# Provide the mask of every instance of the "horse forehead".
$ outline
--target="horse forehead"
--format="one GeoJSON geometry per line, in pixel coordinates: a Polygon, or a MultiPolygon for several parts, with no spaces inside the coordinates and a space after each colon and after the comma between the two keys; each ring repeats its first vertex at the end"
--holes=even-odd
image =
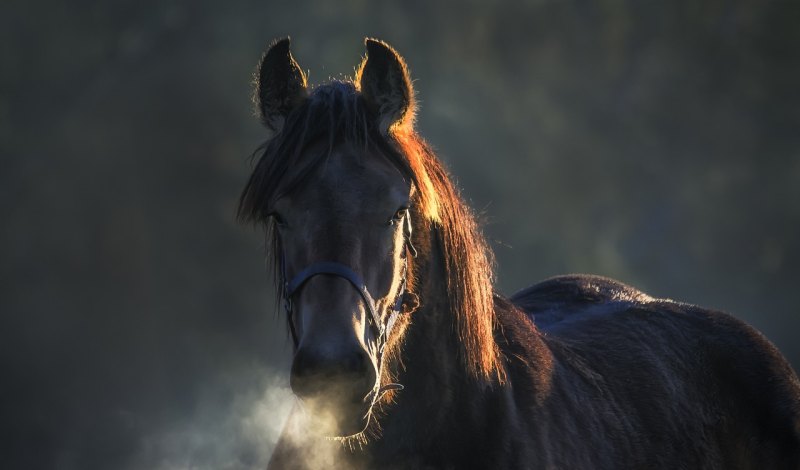
{"type": "Polygon", "coordinates": [[[317,201],[325,206],[341,209],[349,207],[368,209],[374,204],[378,204],[385,199],[389,198],[403,186],[403,180],[398,170],[383,156],[361,153],[349,148],[336,148],[321,165],[320,171],[313,186],[317,201]]]}

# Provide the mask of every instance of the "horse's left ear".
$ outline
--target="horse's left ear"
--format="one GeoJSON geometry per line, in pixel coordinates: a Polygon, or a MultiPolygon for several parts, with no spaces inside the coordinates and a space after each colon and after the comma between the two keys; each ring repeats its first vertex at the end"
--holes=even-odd
{"type": "Polygon", "coordinates": [[[386,134],[393,128],[412,127],[415,111],[414,93],[407,66],[401,56],[389,45],[379,40],[367,38],[365,42],[367,51],[367,56],[362,62],[356,74],[356,81],[367,104],[378,115],[378,126],[381,133],[386,134]]]}

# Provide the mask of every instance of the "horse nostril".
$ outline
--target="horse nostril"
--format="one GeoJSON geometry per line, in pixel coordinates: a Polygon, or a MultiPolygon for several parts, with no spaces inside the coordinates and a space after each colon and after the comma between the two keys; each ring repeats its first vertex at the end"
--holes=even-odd
{"type": "Polygon", "coordinates": [[[352,393],[356,395],[365,393],[362,389],[370,386],[369,382],[370,378],[374,379],[374,374],[370,374],[371,364],[369,357],[364,351],[354,351],[335,355],[305,348],[301,348],[296,354],[291,368],[290,383],[293,392],[300,397],[308,396],[328,391],[333,388],[352,389],[352,393]]]}
{"type": "Polygon", "coordinates": [[[343,364],[343,370],[346,374],[350,374],[358,376],[366,375],[370,362],[367,355],[364,351],[356,351],[356,352],[349,354],[343,364]]]}

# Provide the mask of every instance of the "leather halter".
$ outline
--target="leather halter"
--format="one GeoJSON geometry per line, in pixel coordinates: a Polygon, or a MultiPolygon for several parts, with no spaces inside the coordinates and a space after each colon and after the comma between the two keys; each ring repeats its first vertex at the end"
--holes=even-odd
{"type": "Polygon", "coordinates": [[[381,320],[376,308],[375,302],[362,278],[348,266],[338,262],[321,261],[312,264],[302,270],[289,281],[284,283],[284,308],[289,315],[290,327],[295,347],[299,343],[293,322],[293,311],[292,298],[310,278],[322,274],[334,276],[346,279],[357,291],[366,306],[370,316],[370,321],[376,328],[380,346],[381,340],[388,340],[388,332],[396,320],[397,316],[402,310],[402,305],[405,288],[405,276],[393,308],[389,311],[389,317],[385,325],[381,320]]]}
{"type": "Polygon", "coordinates": [[[287,275],[284,253],[281,253],[280,265],[283,287],[282,295],[292,338],[295,348],[300,344],[294,324],[294,312],[292,299],[301,289],[308,280],[317,275],[327,275],[339,277],[348,281],[358,292],[369,313],[369,319],[375,331],[378,369],[378,378],[376,386],[370,394],[372,403],[376,402],[385,391],[396,389],[402,389],[403,385],[394,383],[380,387],[380,380],[383,364],[383,352],[397,318],[402,313],[402,309],[406,286],[407,272],[407,253],[410,252],[412,257],[417,257],[417,252],[411,241],[411,227],[410,218],[407,213],[402,220],[404,235],[402,281],[394,305],[388,310],[386,323],[382,322],[374,300],[361,276],[348,266],[342,263],[330,261],[319,261],[311,264],[289,279],[287,275]]]}

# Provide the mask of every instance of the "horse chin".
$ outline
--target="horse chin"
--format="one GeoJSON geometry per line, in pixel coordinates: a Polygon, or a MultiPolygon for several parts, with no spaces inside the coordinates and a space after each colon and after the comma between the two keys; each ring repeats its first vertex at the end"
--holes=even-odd
{"type": "Polygon", "coordinates": [[[306,414],[306,421],[309,431],[321,437],[334,438],[345,438],[357,435],[365,430],[369,422],[370,403],[349,401],[345,402],[321,398],[317,399],[302,400],[306,414]]]}

